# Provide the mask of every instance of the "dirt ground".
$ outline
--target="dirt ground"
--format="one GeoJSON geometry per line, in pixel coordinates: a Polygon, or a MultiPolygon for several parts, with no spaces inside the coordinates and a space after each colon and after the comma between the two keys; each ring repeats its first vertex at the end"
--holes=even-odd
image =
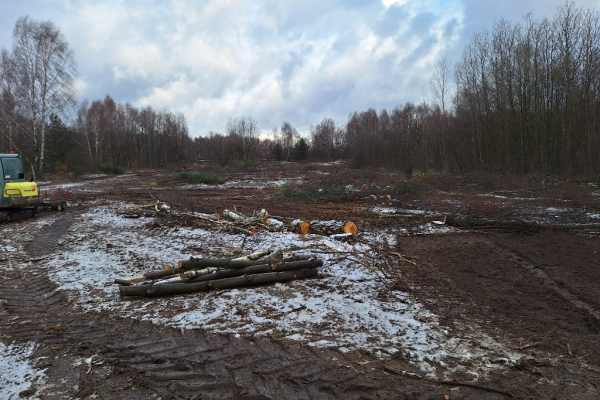
{"type": "MultiPolygon", "coordinates": [[[[341,163],[305,164],[263,162],[249,167],[202,164],[192,167],[191,172],[212,171],[227,179],[223,186],[180,185],[175,179],[180,170],[140,171],[109,180],[105,176],[53,177],[47,188],[75,182],[69,198],[69,208],[41,230],[35,232],[32,220],[17,221],[25,234],[22,249],[0,256],[1,263],[18,266],[0,271],[0,341],[4,343],[37,343],[30,362],[47,374],[44,387],[23,389],[17,398],[64,399],[574,399],[600,399],[600,186],[594,181],[568,181],[540,175],[519,177],[484,175],[446,176],[420,175],[409,180],[392,170],[350,170],[341,163]],[[389,254],[402,255],[404,261],[387,266],[388,280],[382,283],[389,291],[406,291],[419,300],[448,332],[466,337],[477,330],[520,354],[519,360],[488,360],[492,364],[506,364],[480,379],[461,373],[442,374],[445,366],[439,365],[436,376],[421,372],[403,353],[383,358],[360,349],[348,352],[311,346],[306,343],[262,336],[242,338],[195,329],[186,331],[112,313],[88,312],[74,306],[50,278],[44,261],[57,250],[75,217],[103,202],[120,201],[141,205],[157,199],[186,212],[216,213],[228,208],[247,214],[263,208],[286,223],[294,219],[355,221],[362,233],[397,232],[397,240],[389,254]],[[456,225],[450,233],[430,234],[421,227],[433,220],[443,220],[456,225]],[[348,190],[328,197],[301,198],[298,194],[344,186],[348,190]],[[418,210],[422,214],[410,214],[405,210],[418,210]],[[389,187],[390,197],[382,196],[389,187]]],[[[154,229],[168,230],[182,221],[157,220],[154,229]]]]}

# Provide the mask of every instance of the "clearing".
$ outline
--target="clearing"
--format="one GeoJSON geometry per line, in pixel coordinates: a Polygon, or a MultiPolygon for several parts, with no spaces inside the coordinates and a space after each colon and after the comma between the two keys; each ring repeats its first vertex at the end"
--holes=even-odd
{"type": "Polygon", "coordinates": [[[36,218],[0,225],[0,398],[5,399],[558,399],[599,399],[600,391],[600,186],[595,181],[566,181],[540,175],[512,178],[492,175],[436,176],[422,175],[406,181],[400,173],[372,169],[350,170],[341,163],[265,163],[225,168],[203,162],[187,170],[187,182],[181,181],[181,171],[164,169],[113,176],[56,177],[40,185],[41,190],[70,189],[69,207],[65,213],[48,212],[36,218]],[[194,257],[238,256],[265,248],[280,249],[293,255],[315,255],[324,261],[317,278],[262,286],[161,297],[120,297],[115,279],[137,276],[194,257]],[[240,226],[207,219],[228,209],[248,216],[264,209],[287,228],[294,221],[354,221],[360,232],[352,238],[267,230],[261,224],[240,226]],[[193,178],[212,171],[225,180],[217,184],[193,183],[193,178]]]}

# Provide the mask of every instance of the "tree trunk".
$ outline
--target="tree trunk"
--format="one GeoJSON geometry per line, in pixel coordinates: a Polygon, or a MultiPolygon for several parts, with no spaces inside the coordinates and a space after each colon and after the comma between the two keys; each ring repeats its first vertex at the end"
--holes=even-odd
{"type": "MultiPolygon", "coordinates": [[[[254,260],[223,259],[197,258],[191,257],[189,260],[179,261],[179,271],[180,273],[191,270],[198,269],[202,269],[214,267],[221,269],[236,269],[256,265],[269,264],[269,260],[262,259],[254,260]]],[[[310,258],[310,256],[304,255],[298,255],[285,259],[291,261],[305,260],[310,258]]],[[[277,259],[273,259],[273,264],[277,259]]]]}
{"type": "Polygon", "coordinates": [[[173,275],[179,274],[179,268],[169,268],[161,271],[150,272],[143,275],[144,280],[152,280],[164,278],[173,275]]]}
{"type": "Polygon", "coordinates": [[[155,296],[179,294],[191,293],[221,289],[227,289],[241,287],[264,285],[279,282],[286,282],[299,279],[314,278],[318,276],[318,272],[315,268],[293,271],[275,272],[253,275],[249,275],[213,281],[182,284],[173,284],[130,286],[119,286],[121,296],[155,296]]]}
{"type": "Polygon", "coordinates": [[[256,265],[238,269],[233,269],[221,270],[193,278],[188,282],[200,282],[213,280],[217,280],[239,276],[274,272],[291,271],[310,268],[315,268],[322,267],[323,263],[322,259],[312,258],[311,259],[288,262],[282,260],[282,262],[278,263],[256,265]]]}
{"type": "Polygon", "coordinates": [[[350,221],[343,222],[332,220],[330,221],[311,221],[309,228],[309,232],[314,234],[329,235],[345,233],[351,233],[355,236],[358,232],[358,228],[354,222],[350,221]]]}
{"type": "Polygon", "coordinates": [[[307,222],[299,220],[294,220],[290,225],[290,231],[300,234],[304,235],[309,233],[310,229],[310,224],[307,222]]]}

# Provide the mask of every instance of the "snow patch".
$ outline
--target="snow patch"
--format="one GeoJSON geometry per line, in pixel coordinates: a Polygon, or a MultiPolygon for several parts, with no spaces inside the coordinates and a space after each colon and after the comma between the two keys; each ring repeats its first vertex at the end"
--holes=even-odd
{"type": "MultiPolygon", "coordinates": [[[[491,346],[478,344],[491,338],[452,338],[439,324],[437,318],[407,293],[385,290],[379,271],[369,265],[367,258],[376,259],[377,254],[364,243],[342,243],[323,236],[264,232],[248,237],[189,228],[176,228],[166,231],[149,230],[144,227],[153,218],[126,219],[116,214],[118,210],[127,209],[131,205],[114,202],[110,207],[99,207],[80,216],[60,240],[64,250],[51,257],[47,263],[50,277],[66,292],[74,306],[87,311],[104,311],[183,329],[202,329],[218,333],[231,333],[237,336],[261,335],[305,342],[311,346],[336,347],[343,351],[365,350],[384,358],[401,352],[424,371],[433,372],[451,359],[458,369],[467,364],[471,370],[485,371],[491,346]],[[143,274],[194,256],[209,256],[242,248],[248,252],[267,247],[288,250],[297,254],[313,254],[323,258],[324,265],[320,270],[321,278],[253,288],[246,288],[173,297],[122,301],[113,280],[143,274]]],[[[376,235],[366,236],[367,241],[394,240],[391,233],[385,238],[376,235]]],[[[498,345],[498,355],[509,357],[498,345]]],[[[425,229],[439,229],[428,224],[425,229]]]]}
{"type": "Polygon", "coordinates": [[[29,399],[39,399],[38,395],[27,395],[22,396],[19,394],[27,390],[35,393],[35,389],[41,387],[45,382],[45,370],[36,369],[29,361],[37,346],[33,343],[25,344],[9,344],[8,346],[1,342],[0,343],[0,392],[2,399],[9,400],[16,400],[25,397],[29,399]]]}

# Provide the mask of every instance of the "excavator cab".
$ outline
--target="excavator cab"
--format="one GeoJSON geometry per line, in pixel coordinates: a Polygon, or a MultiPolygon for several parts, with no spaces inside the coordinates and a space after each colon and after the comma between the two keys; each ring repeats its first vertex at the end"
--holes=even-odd
{"type": "Polygon", "coordinates": [[[0,200],[0,208],[8,208],[38,205],[41,201],[36,182],[26,182],[22,160],[20,154],[10,154],[0,154],[0,189],[1,193],[0,200]]]}

